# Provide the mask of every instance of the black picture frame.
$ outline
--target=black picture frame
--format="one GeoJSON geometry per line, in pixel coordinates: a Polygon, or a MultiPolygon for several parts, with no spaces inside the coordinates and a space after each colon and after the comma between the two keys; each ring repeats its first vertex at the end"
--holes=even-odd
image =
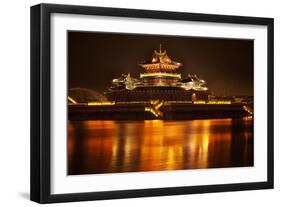
{"type": "Polygon", "coordinates": [[[30,191],[30,199],[35,202],[44,203],[96,200],[142,197],[151,196],[160,196],[186,194],[204,193],[247,190],[264,189],[269,189],[273,188],[274,174],[274,167],[273,126],[274,114],[273,97],[274,93],[273,84],[273,74],[274,20],[270,18],[220,15],[187,13],[160,11],[144,10],[109,8],[82,6],[46,4],[40,4],[31,7],[31,35],[30,39],[31,43],[31,150],[30,154],[31,158],[30,191]],[[267,111],[268,115],[267,124],[268,129],[267,140],[267,181],[263,182],[255,182],[232,184],[206,185],[200,186],[176,187],[145,189],[79,193],[69,194],[51,194],[50,172],[51,168],[50,153],[51,144],[50,141],[51,118],[50,109],[50,102],[51,98],[50,85],[51,76],[50,71],[50,31],[51,33],[50,17],[52,13],[61,13],[91,15],[122,17],[147,18],[156,19],[175,20],[201,22],[242,24],[255,25],[262,25],[267,26],[267,42],[268,40],[267,55],[268,62],[267,69],[268,82],[267,89],[268,96],[267,99],[267,111]]]}

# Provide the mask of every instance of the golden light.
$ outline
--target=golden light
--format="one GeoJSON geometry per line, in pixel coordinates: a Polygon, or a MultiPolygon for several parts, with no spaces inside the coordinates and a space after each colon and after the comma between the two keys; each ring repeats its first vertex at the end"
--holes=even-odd
{"type": "Polygon", "coordinates": [[[181,74],[170,73],[156,72],[154,73],[142,73],[140,74],[140,78],[149,77],[160,76],[169,77],[173,77],[181,79],[179,78],[181,78],[181,74]]]}
{"type": "Polygon", "coordinates": [[[74,100],[74,99],[69,96],[67,97],[68,101],[69,101],[73,104],[77,104],[78,102],[74,100]]]}
{"type": "Polygon", "coordinates": [[[113,102],[88,102],[89,107],[90,106],[94,106],[107,105],[115,105],[115,104],[114,100],[113,102]]]}

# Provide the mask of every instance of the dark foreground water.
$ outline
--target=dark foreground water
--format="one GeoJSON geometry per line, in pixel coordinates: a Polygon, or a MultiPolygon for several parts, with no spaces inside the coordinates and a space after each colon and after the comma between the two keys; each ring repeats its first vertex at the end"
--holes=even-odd
{"type": "Polygon", "coordinates": [[[68,174],[84,174],[105,173],[128,172],[152,171],[190,169],[253,166],[253,125],[251,117],[240,119],[223,119],[201,120],[171,121],[154,120],[136,121],[101,121],[97,120],[87,121],[68,121],[68,174]]]}

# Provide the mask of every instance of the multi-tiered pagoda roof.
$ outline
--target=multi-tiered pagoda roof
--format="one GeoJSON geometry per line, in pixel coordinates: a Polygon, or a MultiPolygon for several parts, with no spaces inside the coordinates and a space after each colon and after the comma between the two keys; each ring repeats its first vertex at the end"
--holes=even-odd
{"type": "Polygon", "coordinates": [[[154,49],[154,53],[150,62],[139,64],[142,68],[144,68],[146,73],[153,73],[157,72],[158,73],[163,72],[168,73],[172,73],[178,68],[181,66],[182,66],[182,64],[178,62],[172,61],[168,55],[166,50],[163,51],[162,48],[161,43],[160,46],[159,51],[155,50],[154,49]]]}

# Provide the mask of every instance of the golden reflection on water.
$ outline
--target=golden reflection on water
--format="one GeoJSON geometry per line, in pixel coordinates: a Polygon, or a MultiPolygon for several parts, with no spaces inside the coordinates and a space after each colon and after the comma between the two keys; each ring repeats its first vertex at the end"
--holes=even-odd
{"type": "Polygon", "coordinates": [[[102,120],[80,121],[68,121],[68,174],[75,174],[125,172],[154,171],[223,167],[253,166],[253,135],[252,118],[247,117],[242,119],[225,119],[170,121],[156,120],[134,121],[106,121],[102,120]]]}

